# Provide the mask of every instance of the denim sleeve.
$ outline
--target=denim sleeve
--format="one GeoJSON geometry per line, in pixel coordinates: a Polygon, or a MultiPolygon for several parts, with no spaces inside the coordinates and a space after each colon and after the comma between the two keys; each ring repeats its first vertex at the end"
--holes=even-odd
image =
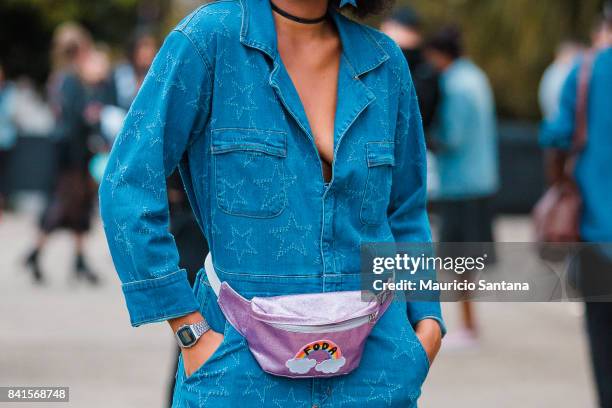
{"type": "Polygon", "coordinates": [[[579,67],[575,67],[570,73],[563,86],[559,102],[559,108],[555,117],[542,123],[540,134],[540,144],[544,147],[556,148],[566,150],[571,147],[573,134],[575,129],[576,102],[577,98],[578,78],[579,67]]]}
{"type": "Polygon", "coordinates": [[[120,279],[132,325],[137,326],[181,316],[197,310],[198,306],[186,276],[186,271],[179,268],[179,257],[173,236],[169,232],[169,215],[166,179],[175,169],[193,139],[201,136],[208,115],[211,89],[209,66],[185,34],[175,30],[169,35],[157,56],[126,118],[123,128],[114,144],[100,190],[100,209],[109,248],[120,279]]]}
{"type": "MultiPolygon", "coordinates": [[[[409,76],[407,66],[404,67],[405,77],[401,85],[399,107],[396,129],[396,164],[393,171],[391,202],[389,209],[389,219],[395,242],[405,242],[426,243],[431,242],[431,234],[426,205],[426,152],[422,122],[415,89],[409,76]]],[[[406,307],[409,320],[413,326],[423,319],[430,318],[438,321],[444,334],[446,330],[442,317],[439,301],[422,302],[409,302],[406,307]]]]}

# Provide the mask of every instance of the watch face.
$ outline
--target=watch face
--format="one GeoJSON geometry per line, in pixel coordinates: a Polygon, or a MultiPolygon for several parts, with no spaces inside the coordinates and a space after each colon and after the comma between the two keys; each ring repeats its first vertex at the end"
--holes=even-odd
{"type": "Polygon", "coordinates": [[[191,327],[184,327],[180,329],[179,329],[177,333],[177,337],[178,337],[182,345],[186,347],[193,345],[196,341],[197,340],[195,335],[192,330],[191,327]]]}

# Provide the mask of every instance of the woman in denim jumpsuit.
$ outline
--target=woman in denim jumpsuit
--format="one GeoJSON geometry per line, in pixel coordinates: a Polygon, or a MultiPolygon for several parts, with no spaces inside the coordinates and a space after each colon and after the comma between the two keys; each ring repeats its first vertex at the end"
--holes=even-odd
{"type": "Polygon", "coordinates": [[[429,242],[431,238],[426,210],[425,153],[422,125],[414,89],[402,51],[385,35],[343,17],[332,4],[329,13],[342,45],[335,120],[333,175],[328,183],[321,175],[322,164],[302,103],[280,57],[270,0],[221,0],[203,6],[182,21],[167,38],[148,75],[115,144],[100,192],[101,208],[104,225],[133,326],[168,320],[199,311],[215,331],[224,334],[223,341],[209,359],[188,377],[180,360],[173,406],[182,407],[276,406],[281,407],[414,406],[429,368],[428,357],[413,328],[426,319],[435,319],[444,332],[439,302],[393,302],[368,338],[359,368],[347,376],[319,379],[291,379],[272,376],[262,371],[250,353],[244,338],[225,320],[204,273],[199,274],[194,290],[189,286],[185,271],[178,268],[178,252],[168,229],[166,179],[178,165],[195,215],[208,241],[217,273],[245,298],[359,289],[360,244],[370,242],[429,242]]]}

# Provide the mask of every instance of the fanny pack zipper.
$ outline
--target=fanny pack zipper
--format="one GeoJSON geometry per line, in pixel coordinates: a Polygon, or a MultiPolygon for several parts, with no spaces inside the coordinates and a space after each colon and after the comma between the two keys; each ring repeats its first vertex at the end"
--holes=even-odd
{"type": "Polygon", "coordinates": [[[330,324],[318,325],[297,325],[274,323],[266,323],[272,326],[279,329],[291,332],[304,333],[327,333],[347,330],[358,327],[366,323],[372,322],[376,316],[376,312],[371,314],[351,319],[343,322],[330,324]]]}

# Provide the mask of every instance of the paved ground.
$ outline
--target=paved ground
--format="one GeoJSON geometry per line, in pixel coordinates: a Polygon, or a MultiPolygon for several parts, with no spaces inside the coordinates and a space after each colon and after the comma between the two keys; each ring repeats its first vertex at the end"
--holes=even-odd
{"type": "MultiPolygon", "coordinates": [[[[66,385],[71,387],[71,407],[165,407],[167,382],[170,375],[173,356],[173,341],[167,328],[160,324],[131,329],[99,224],[88,242],[88,251],[92,263],[104,278],[104,286],[95,290],[72,281],[67,271],[71,265],[71,242],[69,236],[61,234],[51,241],[42,261],[50,282],[44,288],[33,288],[19,262],[35,236],[33,216],[12,214],[0,221],[0,385],[66,385]]],[[[432,369],[424,389],[421,408],[454,407],[588,408],[595,407],[581,319],[577,305],[559,304],[499,304],[485,303],[477,307],[484,333],[482,347],[476,352],[442,352],[432,369]]],[[[527,221],[522,218],[504,218],[497,223],[498,237],[509,242],[528,239],[527,221]]],[[[450,329],[454,326],[457,309],[453,304],[444,306],[450,329]]],[[[23,408],[28,404],[11,404],[23,408]]]]}

